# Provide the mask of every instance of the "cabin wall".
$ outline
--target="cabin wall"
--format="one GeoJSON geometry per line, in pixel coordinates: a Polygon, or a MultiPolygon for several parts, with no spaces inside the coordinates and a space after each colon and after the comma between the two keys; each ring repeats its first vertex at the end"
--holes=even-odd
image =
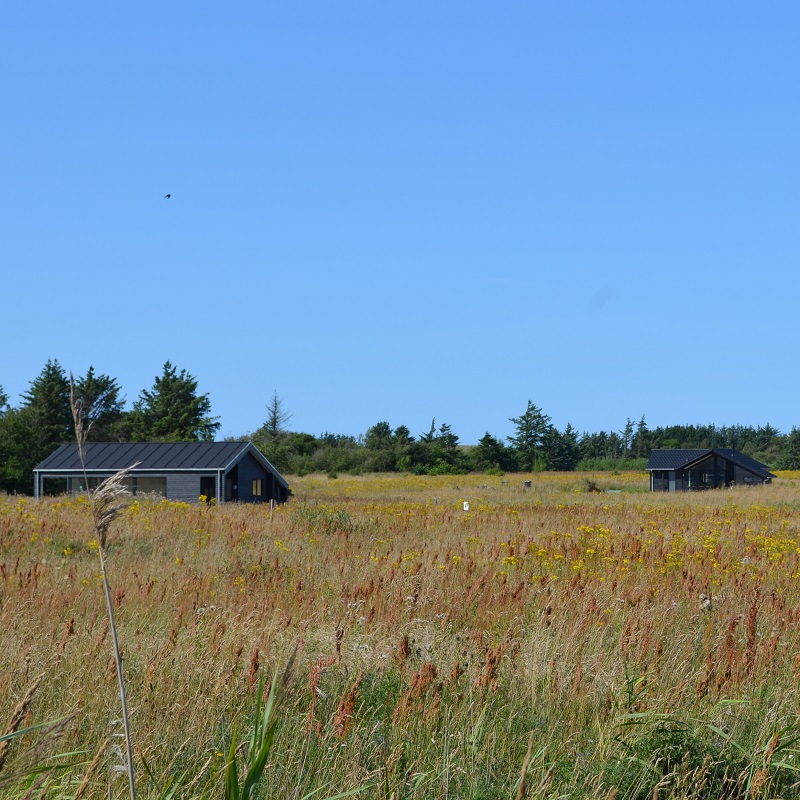
{"type": "Polygon", "coordinates": [[[669,476],[672,475],[674,481],[674,472],[670,473],[664,470],[655,470],[651,472],[651,491],[664,491],[675,490],[670,488],[670,483],[669,476]]]}
{"type": "MultiPolygon", "coordinates": [[[[201,475],[193,473],[185,473],[183,474],[173,474],[167,476],[167,498],[170,500],[198,504],[201,493],[201,475]]],[[[214,477],[216,476],[212,473],[205,477],[214,477]]]]}
{"type": "Polygon", "coordinates": [[[744,469],[737,465],[734,471],[734,480],[737,485],[759,485],[765,482],[762,478],[744,469]]]}
{"type": "Polygon", "coordinates": [[[240,501],[249,502],[262,502],[270,500],[271,475],[251,455],[247,455],[238,462],[238,497],[240,501]],[[260,496],[253,496],[253,480],[261,480],[262,492],[260,496]]]}

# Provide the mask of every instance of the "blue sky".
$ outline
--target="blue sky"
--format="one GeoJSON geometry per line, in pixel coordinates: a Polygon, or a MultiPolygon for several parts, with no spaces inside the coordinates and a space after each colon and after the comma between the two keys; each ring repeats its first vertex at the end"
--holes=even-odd
{"type": "Polygon", "coordinates": [[[433,419],[450,425],[464,443],[475,443],[487,431],[504,438],[530,398],[562,429],[569,422],[580,431],[617,430],[645,414],[650,426],[687,423],[800,425],[797,358],[799,125],[800,6],[795,3],[485,2],[339,2],[14,3],[4,7],[0,32],[2,181],[0,185],[0,381],[14,406],[50,357],[80,376],[90,367],[117,378],[131,404],[169,361],[195,376],[223,425],[219,435],[241,435],[260,426],[274,390],[293,414],[290,427],[312,433],[362,433],[379,420],[425,432],[433,419]]]}

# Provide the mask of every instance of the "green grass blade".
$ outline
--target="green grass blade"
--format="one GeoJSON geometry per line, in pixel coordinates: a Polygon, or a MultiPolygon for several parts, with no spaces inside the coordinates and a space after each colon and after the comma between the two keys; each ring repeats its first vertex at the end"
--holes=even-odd
{"type": "Polygon", "coordinates": [[[224,796],[225,800],[241,800],[240,790],[238,780],[238,773],[236,763],[236,732],[234,730],[231,740],[227,761],[225,767],[224,796]]]}
{"type": "Polygon", "coordinates": [[[259,749],[253,758],[248,769],[242,788],[241,796],[241,800],[251,800],[255,790],[261,778],[271,751],[277,724],[277,720],[269,726],[259,749]]]}

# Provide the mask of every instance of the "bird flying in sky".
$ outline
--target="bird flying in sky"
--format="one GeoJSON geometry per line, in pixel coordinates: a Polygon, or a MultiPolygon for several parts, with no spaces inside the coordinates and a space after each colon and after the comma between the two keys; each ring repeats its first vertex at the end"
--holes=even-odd
{"type": "Polygon", "coordinates": [[[171,197],[171,193],[170,195],[169,193],[164,196],[164,199],[170,199],[171,197]]]}

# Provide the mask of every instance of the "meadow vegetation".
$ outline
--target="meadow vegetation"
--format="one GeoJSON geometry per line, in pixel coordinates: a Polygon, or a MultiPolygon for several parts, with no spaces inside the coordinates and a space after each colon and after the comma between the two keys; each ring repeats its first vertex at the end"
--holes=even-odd
{"type": "MultiPolygon", "coordinates": [[[[275,736],[253,797],[324,797],[359,788],[363,798],[728,798],[798,796],[800,745],[800,473],[781,473],[772,485],[678,495],[650,494],[645,473],[583,474],[304,477],[291,480],[294,498],[271,514],[266,506],[235,504],[212,506],[137,499],[109,530],[107,564],[127,686],[139,797],[222,797],[226,763],[246,761],[253,712],[261,683],[280,687],[272,710],[275,736]]],[[[0,792],[9,797],[75,798],[125,795],[117,678],[89,505],[84,497],[32,499],[0,494],[0,792]],[[2,741],[2,733],[42,724],[46,726],[2,741]]]]}

